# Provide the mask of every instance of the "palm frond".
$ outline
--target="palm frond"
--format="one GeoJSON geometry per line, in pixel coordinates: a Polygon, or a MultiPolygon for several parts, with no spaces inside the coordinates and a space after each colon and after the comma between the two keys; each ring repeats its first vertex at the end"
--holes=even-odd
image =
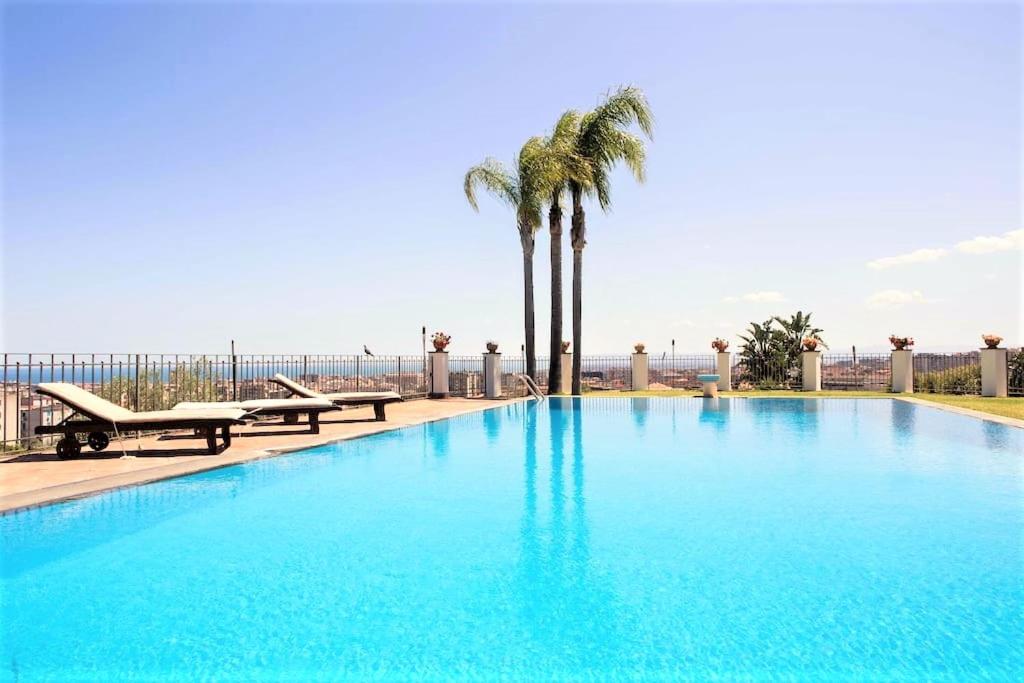
{"type": "Polygon", "coordinates": [[[468,201],[474,210],[479,210],[476,194],[476,188],[481,187],[500,200],[512,207],[516,207],[519,203],[517,180],[502,163],[492,158],[486,158],[484,162],[469,169],[464,177],[464,191],[468,201]]]}
{"type": "Polygon", "coordinates": [[[639,183],[645,180],[646,146],[641,138],[626,130],[634,124],[650,139],[653,129],[653,117],[645,97],[639,88],[627,86],[607,95],[604,101],[594,109],[579,118],[579,130],[576,140],[576,154],[590,163],[589,173],[578,182],[589,196],[596,197],[601,208],[607,211],[611,204],[609,175],[612,168],[619,162],[625,163],[639,183]]]}

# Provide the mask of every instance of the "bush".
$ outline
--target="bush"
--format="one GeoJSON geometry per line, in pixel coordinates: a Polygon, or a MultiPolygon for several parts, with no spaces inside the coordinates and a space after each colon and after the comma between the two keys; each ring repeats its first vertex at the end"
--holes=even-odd
{"type": "Polygon", "coordinates": [[[951,369],[924,373],[915,382],[915,390],[931,393],[969,394],[981,394],[981,369],[979,365],[968,365],[951,369]]]}

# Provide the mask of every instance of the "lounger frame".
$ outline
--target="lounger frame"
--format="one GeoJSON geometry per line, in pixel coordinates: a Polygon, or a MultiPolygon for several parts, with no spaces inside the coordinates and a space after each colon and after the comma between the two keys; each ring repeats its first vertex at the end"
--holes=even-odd
{"type": "Polygon", "coordinates": [[[181,429],[192,429],[206,438],[209,454],[218,453],[217,442],[217,434],[219,430],[225,449],[231,446],[230,426],[245,423],[241,420],[226,419],[222,420],[186,420],[170,423],[165,421],[150,423],[134,423],[115,427],[114,423],[99,419],[76,411],[56,425],[40,425],[35,428],[36,435],[55,434],[63,434],[65,438],[74,439],[77,434],[98,432],[123,434],[146,431],[173,431],[181,429]],[[80,415],[86,419],[72,419],[80,415]]]}
{"type": "MultiPolygon", "coordinates": [[[[320,413],[340,410],[340,406],[332,405],[331,406],[313,407],[306,406],[293,408],[285,407],[255,410],[247,416],[246,420],[253,421],[263,416],[282,416],[285,424],[297,424],[301,415],[306,414],[309,427],[309,433],[320,434],[320,426],[319,419],[320,413]]],[[[214,407],[217,403],[211,402],[208,407],[214,407]]]]}
{"type": "Polygon", "coordinates": [[[337,406],[351,406],[372,405],[376,421],[386,421],[385,405],[392,403],[402,402],[404,399],[400,397],[370,398],[349,397],[335,398],[330,395],[305,388],[305,393],[297,391],[290,383],[302,387],[299,383],[287,378],[287,383],[275,377],[271,377],[267,380],[278,385],[290,392],[290,395],[299,396],[306,398],[323,398],[331,401],[337,406]]]}
{"type": "Polygon", "coordinates": [[[59,423],[54,425],[37,425],[34,430],[36,435],[63,434],[66,439],[77,441],[76,435],[83,433],[91,434],[95,432],[121,434],[145,431],[173,431],[181,429],[192,429],[206,438],[209,454],[217,454],[217,434],[219,430],[225,449],[231,446],[230,426],[244,424],[244,420],[232,418],[184,418],[179,421],[137,422],[126,424],[112,422],[89,413],[64,401],[59,395],[37,386],[35,391],[67,405],[73,412],[59,423]]]}

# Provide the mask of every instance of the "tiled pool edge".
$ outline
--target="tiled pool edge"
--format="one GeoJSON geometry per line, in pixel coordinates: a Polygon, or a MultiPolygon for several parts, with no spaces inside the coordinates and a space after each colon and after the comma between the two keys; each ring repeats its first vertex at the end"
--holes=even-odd
{"type": "Polygon", "coordinates": [[[910,403],[921,406],[932,408],[989,421],[1016,428],[1024,429],[1024,420],[994,414],[967,408],[921,399],[908,395],[893,395],[891,399],[910,403]]]}
{"type": "Polygon", "coordinates": [[[315,442],[256,449],[233,454],[230,450],[220,454],[133,471],[106,475],[0,496],[0,516],[15,513],[19,511],[97,495],[123,488],[144,485],[155,482],[224,468],[275,457],[313,448],[449,419],[528,400],[524,398],[480,401],[474,400],[460,401],[454,411],[409,421],[375,423],[366,431],[349,434],[322,434],[315,442]]]}

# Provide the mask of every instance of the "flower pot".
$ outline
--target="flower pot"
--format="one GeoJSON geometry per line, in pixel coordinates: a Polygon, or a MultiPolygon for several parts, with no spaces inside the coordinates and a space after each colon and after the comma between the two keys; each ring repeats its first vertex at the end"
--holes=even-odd
{"type": "Polygon", "coordinates": [[[996,349],[1002,341],[1002,337],[995,335],[982,335],[983,341],[988,349],[996,349]]]}
{"type": "Polygon", "coordinates": [[[486,348],[489,354],[490,353],[496,353],[498,349],[498,344],[496,343],[490,342],[486,344],[486,348]]]}

